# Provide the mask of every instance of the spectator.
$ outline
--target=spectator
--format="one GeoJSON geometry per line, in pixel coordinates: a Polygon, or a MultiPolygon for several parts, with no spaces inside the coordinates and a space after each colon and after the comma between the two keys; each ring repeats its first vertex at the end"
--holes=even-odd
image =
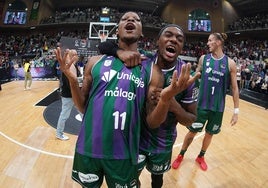
{"type": "Polygon", "coordinates": [[[28,59],[27,58],[24,62],[24,78],[25,76],[24,81],[24,90],[30,90],[31,88],[32,82],[31,67],[31,61],[28,59]]]}

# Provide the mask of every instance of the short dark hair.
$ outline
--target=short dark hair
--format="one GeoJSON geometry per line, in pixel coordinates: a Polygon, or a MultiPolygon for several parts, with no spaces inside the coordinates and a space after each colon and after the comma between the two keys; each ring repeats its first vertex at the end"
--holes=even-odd
{"type": "Polygon", "coordinates": [[[165,29],[171,27],[175,27],[181,30],[183,34],[183,35],[185,39],[185,35],[183,30],[179,25],[175,24],[168,24],[166,25],[160,30],[158,34],[158,39],[160,37],[165,29]]]}

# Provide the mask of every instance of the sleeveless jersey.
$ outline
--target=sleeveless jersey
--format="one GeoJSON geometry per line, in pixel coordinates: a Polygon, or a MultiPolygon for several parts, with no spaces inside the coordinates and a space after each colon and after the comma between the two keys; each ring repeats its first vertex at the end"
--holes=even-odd
{"type": "Polygon", "coordinates": [[[148,85],[151,79],[152,64],[151,61],[130,69],[125,67],[123,63],[119,59],[112,56],[103,56],[93,67],[91,72],[93,80],[89,95],[86,111],[83,118],[81,130],[77,141],[76,150],[79,153],[93,158],[108,159],[131,159],[134,165],[137,163],[140,134],[141,114],[144,109],[144,104],[147,94],[148,85]]]}
{"type": "MultiPolygon", "coordinates": [[[[177,136],[177,132],[176,127],[177,123],[178,123],[174,114],[170,112],[169,111],[166,120],[162,123],[160,127],[155,129],[150,129],[146,123],[146,121],[143,121],[143,125],[144,124],[141,128],[141,133],[140,150],[145,151],[156,154],[159,153],[164,153],[172,151],[172,148],[174,143],[177,136]]],[[[182,103],[187,103],[189,104],[197,101],[198,88],[196,87],[194,83],[185,90],[175,96],[177,102],[181,104],[182,103]]],[[[177,70],[179,75],[181,71],[181,66],[186,63],[179,59],[176,65],[176,66],[171,69],[167,70],[162,70],[163,73],[165,78],[165,82],[164,87],[166,87],[171,84],[170,83],[174,70],[177,70]]]]}
{"type": "Polygon", "coordinates": [[[225,54],[221,59],[217,59],[213,58],[211,54],[207,54],[204,58],[203,63],[201,77],[199,92],[198,103],[198,108],[208,110],[219,112],[223,112],[224,111],[225,103],[225,98],[227,91],[227,89],[230,84],[230,74],[228,62],[228,58],[225,54]]]}

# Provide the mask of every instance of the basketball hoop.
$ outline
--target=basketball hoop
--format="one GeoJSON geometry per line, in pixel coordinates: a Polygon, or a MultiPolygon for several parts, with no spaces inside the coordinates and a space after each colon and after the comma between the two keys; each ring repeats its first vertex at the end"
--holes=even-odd
{"type": "Polygon", "coordinates": [[[107,39],[108,35],[107,35],[103,33],[102,33],[98,35],[100,36],[99,37],[101,42],[105,42],[107,39]]]}

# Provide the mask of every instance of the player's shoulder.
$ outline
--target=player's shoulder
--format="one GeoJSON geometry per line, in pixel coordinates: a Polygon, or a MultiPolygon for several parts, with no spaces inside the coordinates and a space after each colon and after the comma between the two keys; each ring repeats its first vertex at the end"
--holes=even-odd
{"type": "Polygon", "coordinates": [[[91,62],[95,61],[95,62],[99,60],[103,57],[105,56],[103,55],[94,55],[96,56],[92,56],[88,57],[88,61],[92,61],[91,62]]]}
{"type": "Polygon", "coordinates": [[[87,64],[86,62],[85,66],[86,71],[87,69],[91,69],[97,62],[101,62],[99,61],[105,56],[103,55],[97,55],[93,56],[89,56],[87,59],[87,64]]]}
{"type": "Polygon", "coordinates": [[[227,56],[228,62],[231,63],[236,64],[234,60],[231,58],[227,56]]]}
{"type": "Polygon", "coordinates": [[[235,61],[231,58],[227,56],[228,60],[228,64],[231,70],[235,70],[233,69],[237,70],[237,67],[235,61]]]}
{"type": "Polygon", "coordinates": [[[202,54],[199,59],[200,60],[198,61],[202,63],[204,59],[208,57],[210,54],[202,54]]]}
{"type": "Polygon", "coordinates": [[[177,59],[177,63],[182,65],[188,63],[186,61],[178,57],[177,59]]]}

